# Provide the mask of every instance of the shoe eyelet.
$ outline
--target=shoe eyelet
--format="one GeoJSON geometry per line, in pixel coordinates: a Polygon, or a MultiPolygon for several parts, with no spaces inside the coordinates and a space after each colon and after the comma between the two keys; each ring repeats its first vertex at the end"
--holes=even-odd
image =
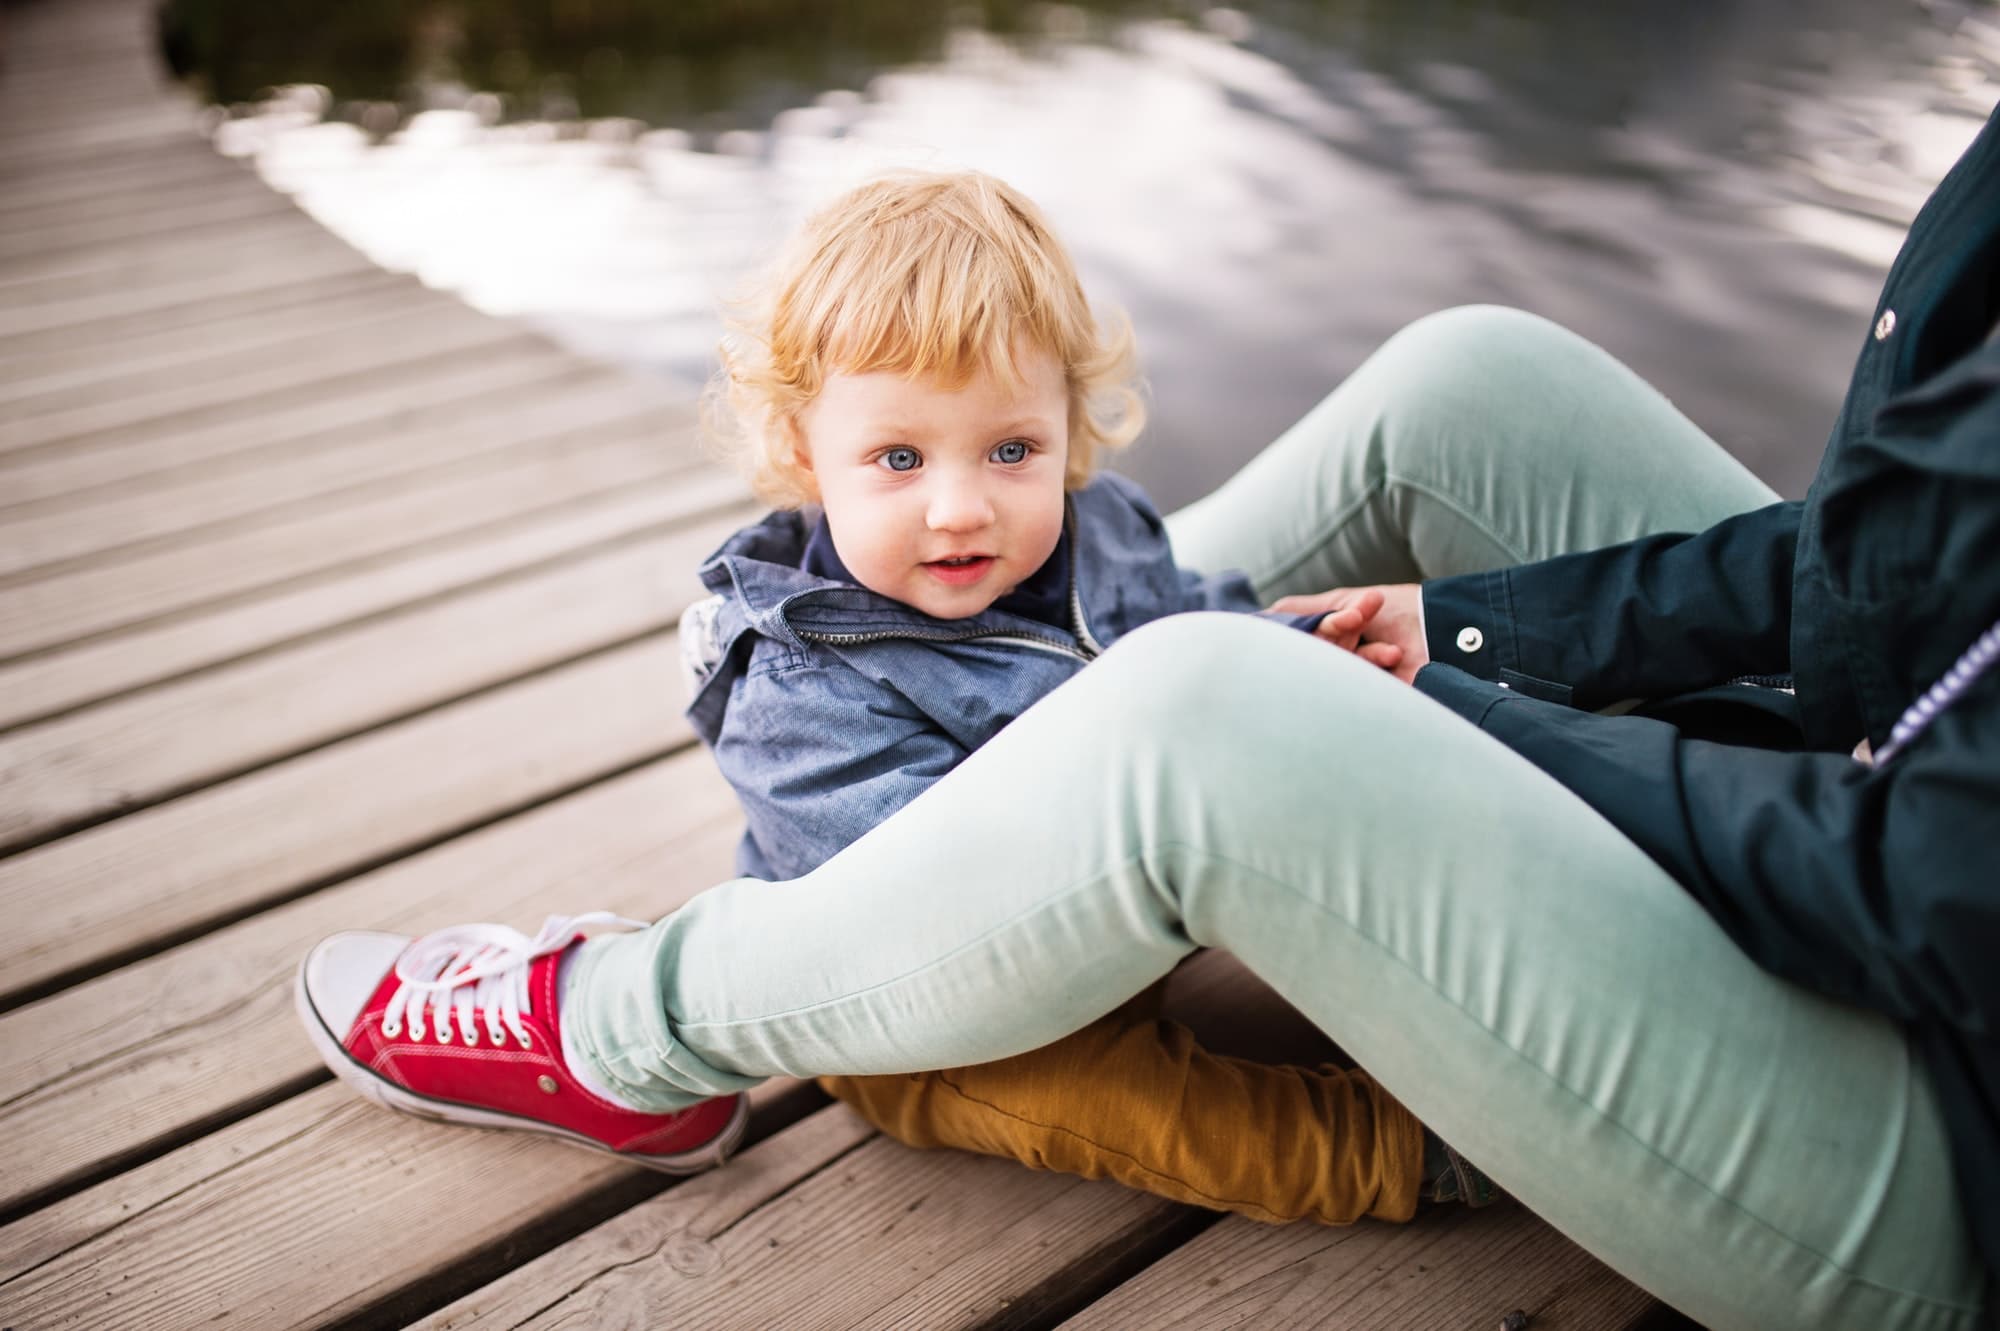
{"type": "Polygon", "coordinates": [[[465,1034],[464,1042],[467,1047],[475,1047],[479,1044],[478,1033],[476,1027],[465,1034]]]}
{"type": "Polygon", "coordinates": [[[441,1045],[448,1045],[452,1043],[452,1028],[448,1022],[439,1026],[437,1034],[437,1042],[441,1045]]]}
{"type": "Polygon", "coordinates": [[[381,1024],[381,1031],[384,1037],[392,1039],[396,1038],[402,1033],[402,1026],[400,1022],[385,1021],[381,1024]]]}
{"type": "Polygon", "coordinates": [[[555,1079],[547,1074],[543,1074],[537,1078],[538,1088],[546,1094],[554,1095],[558,1092],[559,1086],[555,1079]]]}
{"type": "Polygon", "coordinates": [[[533,1045],[531,1036],[523,1034],[518,1041],[520,1049],[527,1050],[532,1049],[533,1045]]]}
{"type": "Polygon", "coordinates": [[[409,1028],[409,1037],[412,1041],[421,1042],[426,1039],[427,1030],[423,1026],[413,1023],[409,1028]]]}

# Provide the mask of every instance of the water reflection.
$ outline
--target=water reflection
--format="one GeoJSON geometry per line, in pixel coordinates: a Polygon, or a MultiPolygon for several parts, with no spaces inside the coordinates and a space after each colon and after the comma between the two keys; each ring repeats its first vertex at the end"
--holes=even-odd
{"type": "Polygon", "coordinates": [[[364,68],[273,56],[205,74],[228,100],[258,80],[295,85],[218,120],[217,140],[385,265],[412,271],[490,311],[531,319],[591,353],[698,381],[710,361],[718,302],[814,201],[888,162],[970,165],[1002,174],[1039,199],[1072,244],[1094,297],[1133,315],[1156,396],[1155,426],[1127,466],[1170,504],[1200,492],[1294,418],[1394,328],[1430,308],[1497,299],[1558,317],[1632,362],[1786,493],[1802,491],[1866,321],[1875,287],[1908,218],[2000,93],[2000,17],[1993,8],[1858,0],[1667,7],[1594,3],[1272,3],[1206,11],[1141,3],[1064,7],[991,4],[974,11],[800,0],[666,6],[599,0],[584,6],[478,4],[434,10],[364,68]]]}

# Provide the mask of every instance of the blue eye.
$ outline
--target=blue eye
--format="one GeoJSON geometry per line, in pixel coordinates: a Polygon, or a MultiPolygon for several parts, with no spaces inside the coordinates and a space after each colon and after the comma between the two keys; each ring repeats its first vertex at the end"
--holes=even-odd
{"type": "Polygon", "coordinates": [[[990,455],[993,461],[1009,465],[1016,465],[1026,460],[1029,453],[1029,446],[1025,441],[1013,440],[997,446],[990,455]]]}
{"type": "Polygon", "coordinates": [[[906,472],[914,469],[920,465],[920,458],[916,450],[906,447],[898,447],[885,451],[878,460],[880,464],[894,472],[906,472]]]}

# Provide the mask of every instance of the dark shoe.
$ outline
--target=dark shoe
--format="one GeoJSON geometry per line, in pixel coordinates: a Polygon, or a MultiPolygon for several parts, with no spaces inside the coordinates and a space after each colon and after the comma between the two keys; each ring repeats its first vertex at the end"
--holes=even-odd
{"type": "Polygon", "coordinates": [[[1420,1189],[1420,1200],[1434,1204],[1457,1203],[1473,1208],[1487,1207],[1506,1195],[1481,1171],[1446,1143],[1425,1129],[1425,1177],[1420,1189]]]}

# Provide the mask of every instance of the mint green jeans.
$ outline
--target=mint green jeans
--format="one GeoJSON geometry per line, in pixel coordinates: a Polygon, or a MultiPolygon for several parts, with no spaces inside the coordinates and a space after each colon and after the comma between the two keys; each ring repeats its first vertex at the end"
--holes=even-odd
{"type": "MultiPolygon", "coordinates": [[[[1945,1137],[1924,1072],[1897,1026],[1783,983],[1753,966],[1664,872],[1574,796],[1495,741],[1389,676],[1307,635],[1244,616],[1191,614],[1138,630],[887,823],[799,883],[729,882],[643,932],[595,942],[581,954],[566,1016],[592,1069],[642,1102],[666,1109],[778,1074],[883,1073],[980,1063],[1044,1044],[1107,1012],[1202,946],[1226,948],[1302,1010],[1419,1116],[1526,1204],[1613,1267],[1714,1329],[1975,1327],[1986,1281],[1961,1220],[1945,1137]]],[[[1267,596],[1481,569],[1666,530],[1696,529],[1773,497],[1656,393],[1595,347],[1527,314],[1475,308],[1430,317],[1403,332],[1220,491],[1172,519],[1184,564],[1247,569],[1267,596]]]]}

